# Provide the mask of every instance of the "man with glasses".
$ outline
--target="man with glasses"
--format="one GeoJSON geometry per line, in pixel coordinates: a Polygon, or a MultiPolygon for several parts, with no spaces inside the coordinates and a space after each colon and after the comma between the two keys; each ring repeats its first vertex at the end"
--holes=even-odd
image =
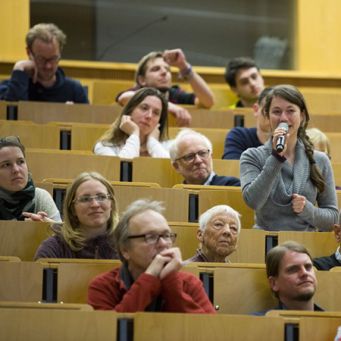
{"type": "Polygon", "coordinates": [[[183,129],[177,134],[170,147],[170,155],[172,164],[175,170],[183,176],[185,184],[198,185],[234,186],[240,186],[240,181],[238,178],[229,176],[219,176],[214,173],[213,168],[212,152],[213,152],[212,144],[206,136],[191,129],[183,129]]]}
{"type": "Polygon", "coordinates": [[[177,247],[172,247],[177,235],[170,230],[165,217],[160,213],[164,210],[159,202],[142,199],[133,202],[122,215],[115,229],[114,238],[118,253],[123,264],[119,267],[98,276],[90,283],[88,294],[88,301],[95,309],[106,310],[114,310],[120,312],[154,311],[200,313],[214,313],[215,311],[204,290],[201,282],[197,277],[190,273],[179,271],[183,264],[180,251],[177,247]]]}
{"type": "Polygon", "coordinates": [[[17,101],[22,100],[51,102],[88,103],[88,99],[85,91],[80,83],[65,76],[63,70],[57,66],[61,58],[61,53],[66,41],[66,35],[55,25],[50,23],[46,24],[42,23],[34,26],[30,29],[26,36],[26,51],[28,56],[28,60],[21,60],[15,63],[10,80],[3,81],[0,85],[0,100],[17,101]]]}

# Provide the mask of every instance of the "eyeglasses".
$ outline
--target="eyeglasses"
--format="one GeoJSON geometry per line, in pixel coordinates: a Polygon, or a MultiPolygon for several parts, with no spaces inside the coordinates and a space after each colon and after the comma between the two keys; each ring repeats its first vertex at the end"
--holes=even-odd
{"type": "Polygon", "coordinates": [[[151,233],[138,235],[132,235],[128,236],[128,239],[132,239],[143,238],[146,243],[150,245],[153,245],[158,243],[161,237],[164,241],[174,243],[178,234],[174,233],[166,232],[167,233],[159,234],[155,234],[151,233]]]}
{"type": "Polygon", "coordinates": [[[34,55],[32,51],[31,52],[32,56],[36,62],[37,63],[42,65],[46,65],[48,63],[54,64],[58,62],[61,58],[61,56],[59,55],[54,56],[50,58],[45,58],[41,56],[38,56],[34,55]]]}
{"type": "Polygon", "coordinates": [[[15,144],[20,144],[21,146],[21,142],[18,136],[8,136],[0,138],[0,145],[6,145],[10,143],[15,144]]]}
{"type": "Polygon", "coordinates": [[[89,204],[94,200],[98,203],[102,203],[106,201],[107,200],[111,199],[111,196],[108,194],[99,194],[92,196],[86,195],[75,198],[74,201],[76,203],[85,204],[89,204]]]}
{"type": "Polygon", "coordinates": [[[177,161],[182,160],[187,163],[190,163],[194,161],[197,155],[202,159],[207,159],[210,154],[210,150],[208,149],[203,149],[205,150],[201,150],[195,153],[190,153],[176,159],[174,160],[177,161]]]}

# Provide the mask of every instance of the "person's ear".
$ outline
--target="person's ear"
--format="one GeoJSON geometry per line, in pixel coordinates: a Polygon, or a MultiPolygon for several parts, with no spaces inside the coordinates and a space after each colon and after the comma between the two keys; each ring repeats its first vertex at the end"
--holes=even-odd
{"type": "Polygon", "coordinates": [[[127,262],[130,258],[129,250],[127,246],[125,246],[121,247],[121,251],[120,249],[122,255],[127,262]]]}
{"type": "Polygon", "coordinates": [[[339,224],[335,224],[334,227],[334,232],[336,240],[340,245],[341,242],[341,226],[339,224]]]}
{"type": "Polygon", "coordinates": [[[31,50],[27,47],[26,46],[26,51],[27,55],[30,60],[33,60],[33,56],[31,50]]]}
{"type": "Polygon", "coordinates": [[[204,232],[199,229],[197,231],[197,239],[202,243],[203,242],[203,238],[204,232]]]}
{"type": "Polygon", "coordinates": [[[137,77],[137,81],[140,86],[144,87],[146,86],[145,77],[140,75],[140,76],[137,77]]]}
{"type": "Polygon", "coordinates": [[[272,276],[268,277],[268,279],[269,285],[271,289],[273,292],[277,292],[278,291],[277,278],[273,276],[272,276]]]}
{"type": "Polygon", "coordinates": [[[256,101],[252,106],[255,118],[256,117],[257,117],[259,113],[259,109],[260,107],[258,103],[256,101]]]}
{"type": "Polygon", "coordinates": [[[179,163],[177,161],[173,161],[175,162],[172,162],[172,164],[175,170],[179,173],[180,173],[179,168],[179,163]]]}

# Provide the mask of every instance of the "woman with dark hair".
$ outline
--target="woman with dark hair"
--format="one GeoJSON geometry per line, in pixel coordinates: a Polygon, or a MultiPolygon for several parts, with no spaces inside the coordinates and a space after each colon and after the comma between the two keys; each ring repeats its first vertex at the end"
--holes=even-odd
{"type": "Polygon", "coordinates": [[[23,220],[46,221],[61,221],[60,214],[51,196],[46,190],[36,187],[29,172],[25,157],[25,149],[17,136],[7,136],[0,139],[0,220],[23,220]]]}
{"type": "Polygon", "coordinates": [[[167,146],[168,131],[167,120],[167,101],[158,89],[150,88],[142,88],[136,92],[124,108],[121,114],[115,121],[110,129],[106,131],[96,144],[94,148],[94,154],[118,156],[124,158],[132,158],[142,156],[148,156],[164,158],[169,158],[169,154],[167,146]]]}
{"type": "Polygon", "coordinates": [[[314,151],[313,145],[306,134],[306,130],[309,120],[309,113],[303,96],[295,87],[288,85],[280,85],[273,88],[267,96],[263,112],[265,116],[269,118],[272,136],[264,145],[257,148],[250,148],[243,153],[240,162],[240,174],[243,196],[246,203],[256,211],[256,228],[268,230],[290,230],[303,231],[330,230],[337,221],[338,217],[338,208],[333,173],[329,158],[324,152],[314,151]]]}
{"type": "Polygon", "coordinates": [[[54,235],[43,242],[39,247],[34,258],[82,258],[113,259],[117,258],[112,236],[118,220],[117,204],[112,186],[103,176],[95,172],[84,172],[77,176],[67,191],[63,206],[63,223],[53,225],[52,228],[54,235]]]}

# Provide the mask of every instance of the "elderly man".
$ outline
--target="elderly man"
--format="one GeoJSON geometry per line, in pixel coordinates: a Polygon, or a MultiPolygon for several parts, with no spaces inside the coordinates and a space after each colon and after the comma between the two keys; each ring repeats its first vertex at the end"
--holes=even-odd
{"type": "Polygon", "coordinates": [[[256,102],[253,106],[254,115],[256,119],[256,127],[247,128],[245,127],[235,127],[228,132],[225,139],[224,146],[224,150],[223,159],[240,159],[241,155],[246,149],[254,147],[258,147],[264,144],[269,138],[271,134],[270,130],[270,126],[269,119],[263,115],[262,110],[265,103],[266,95],[270,92],[272,88],[268,87],[263,90],[260,94],[256,102]]]}
{"type": "Polygon", "coordinates": [[[26,36],[26,51],[28,56],[28,60],[21,60],[15,63],[12,73],[11,78],[0,84],[0,99],[10,101],[28,100],[31,101],[84,103],[88,103],[88,99],[84,89],[79,82],[66,77],[62,69],[58,67],[64,45],[66,41],[66,36],[57,26],[51,23],[48,24],[42,23],[34,26],[30,29],[26,36]]]}
{"type": "MultiPolygon", "coordinates": [[[[272,291],[279,301],[278,307],[272,308],[278,310],[293,310],[322,311],[323,309],[316,305],[313,298],[317,287],[317,281],[311,257],[308,251],[304,246],[292,241],[288,241],[271,249],[268,253],[266,259],[266,268],[269,284],[272,291]]],[[[257,315],[264,315],[266,312],[255,313],[257,315]]]]}
{"type": "Polygon", "coordinates": [[[136,85],[135,87],[126,91],[122,92],[117,95],[116,100],[120,105],[125,105],[127,102],[139,88],[146,87],[155,87],[164,93],[169,102],[168,109],[176,118],[178,126],[188,126],[191,120],[191,114],[185,109],[178,105],[197,105],[209,109],[214,103],[214,97],[212,92],[201,76],[194,71],[188,62],[184,53],[181,49],[170,50],[151,52],[142,58],[139,62],[135,77],[136,85]],[[189,83],[194,93],[189,93],[182,90],[177,86],[172,84],[171,66],[179,68],[179,77],[189,83]]]}
{"type": "Polygon", "coordinates": [[[240,99],[234,104],[229,107],[231,108],[235,108],[252,107],[264,87],[264,81],[259,69],[255,62],[251,58],[243,57],[238,57],[231,60],[228,64],[225,71],[225,80],[229,85],[231,89],[240,99]]]}
{"type": "Polygon", "coordinates": [[[241,227],[240,218],[240,214],[228,205],[218,205],[211,208],[202,214],[199,219],[199,228],[197,232],[197,237],[200,243],[200,247],[194,256],[185,262],[229,262],[228,257],[231,254],[236,250],[241,227]]]}
{"type": "Polygon", "coordinates": [[[202,134],[190,129],[183,129],[177,134],[170,147],[170,155],[172,164],[175,170],[183,176],[185,184],[202,185],[231,186],[240,186],[240,182],[238,178],[229,176],[219,176],[214,173],[213,168],[212,152],[213,150],[210,140],[202,134]]]}
{"type": "Polygon", "coordinates": [[[329,270],[334,267],[341,266],[341,256],[340,252],[341,240],[341,211],[339,214],[339,223],[334,225],[334,232],[336,240],[339,245],[339,246],[336,251],[336,252],[329,256],[321,257],[313,259],[313,265],[319,270],[329,270]]]}
{"type": "Polygon", "coordinates": [[[88,301],[95,309],[110,310],[121,312],[154,311],[200,313],[214,313],[215,311],[204,290],[201,281],[191,273],[181,272],[182,262],[180,250],[172,245],[176,238],[176,234],[171,231],[165,218],[161,213],[163,209],[159,202],[144,200],[139,200],[132,203],[123,214],[114,232],[114,240],[119,255],[123,263],[121,267],[98,276],[90,284],[88,294],[88,301]]]}

